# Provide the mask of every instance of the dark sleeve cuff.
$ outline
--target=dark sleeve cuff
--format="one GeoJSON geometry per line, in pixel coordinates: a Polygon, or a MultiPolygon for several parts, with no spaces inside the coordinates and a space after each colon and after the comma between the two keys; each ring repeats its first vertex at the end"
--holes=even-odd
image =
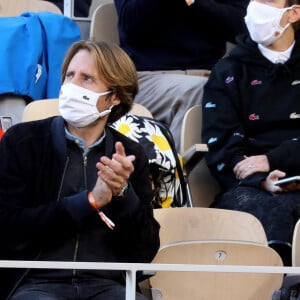
{"type": "Polygon", "coordinates": [[[242,186],[250,186],[258,188],[262,187],[261,186],[261,182],[267,177],[268,173],[262,172],[257,172],[247,177],[239,182],[239,185],[242,186]]]}
{"type": "MultiPolygon", "coordinates": [[[[131,186],[130,182],[128,182],[128,188],[126,192],[123,196],[118,197],[118,196],[113,197],[111,202],[105,207],[101,209],[107,213],[109,217],[116,218],[122,218],[131,216],[135,213],[139,206],[139,199],[136,194],[134,190],[131,186]]],[[[86,218],[91,215],[95,213],[95,209],[91,206],[88,200],[87,195],[88,191],[87,190],[63,199],[66,209],[74,220],[78,223],[80,223],[86,218]]]]}
{"type": "Polygon", "coordinates": [[[78,223],[80,223],[87,217],[94,213],[95,213],[95,209],[91,206],[88,200],[87,195],[88,191],[86,190],[84,191],[79,193],[63,199],[65,206],[67,210],[70,214],[73,219],[78,223]]]}

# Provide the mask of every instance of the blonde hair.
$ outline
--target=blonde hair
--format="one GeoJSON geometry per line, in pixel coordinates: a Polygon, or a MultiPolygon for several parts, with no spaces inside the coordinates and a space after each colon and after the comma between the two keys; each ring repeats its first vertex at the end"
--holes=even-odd
{"type": "Polygon", "coordinates": [[[138,91],[138,86],[137,73],[134,64],[126,52],[117,45],[112,43],[92,41],[80,41],[73,44],[68,51],[65,57],[62,68],[62,81],[64,82],[69,64],[75,54],[84,49],[90,52],[93,57],[99,76],[113,93],[120,99],[120,104],[113,107],[109,117],[108,122],[113,122],[117,120],[131,109],[134,98],[138,91]]]}

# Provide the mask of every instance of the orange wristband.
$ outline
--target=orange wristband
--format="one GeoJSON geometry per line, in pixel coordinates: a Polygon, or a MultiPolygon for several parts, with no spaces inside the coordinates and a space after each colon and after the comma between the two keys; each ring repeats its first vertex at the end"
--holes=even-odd
{"type": "Polygon", "coordinates": [[[87,196],[90,204],[94,209],[98,211],[99,210],[99,206],[97,204],[95,200],[92,192],[88,192],[88,195],[87,196]]]}
{"type": "Polygon", "coordinates": [[[100,209],[95,200],[92,192],[88,192],[88,193],[87,197],[90,204],[94,209],[98,211],[98,214],[102,221],[107,225],[109,229],[113,230],[115,226],[115,225],[100,209]]]}

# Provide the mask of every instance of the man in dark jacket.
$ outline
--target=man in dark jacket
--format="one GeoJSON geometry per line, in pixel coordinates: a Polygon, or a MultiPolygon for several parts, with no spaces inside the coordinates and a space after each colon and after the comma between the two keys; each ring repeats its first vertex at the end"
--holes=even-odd
{"type": "MultiPolygon", "coordinates": [[[[140,145],[127,138],[109,127],[107,123],[113,122],[129,111],[138,88],[136,72],[133,64],[124,51],[115,45],[81,41],[72,46],[66,56],[62,72],[63,83],[60,94],[59,107],[62,116],[15,125],[6,132],[0,143],[0,237],[3,242],[0,251],[0,259],[8,259],[112,262],[150,262],[158,250],[159,244],[159,225],[154,218],[151,204],[152,192],[149,180],[148,160],[140,145]]],[[[78,270],[21,269],[7,270],[1,269],[0,299],[59,299],[63,297],[73,299],[125,299],[124,274],[118,271],[78,270]]],[[[141,294],[137,293],[137,299],[145,299],[141,294]]]]}

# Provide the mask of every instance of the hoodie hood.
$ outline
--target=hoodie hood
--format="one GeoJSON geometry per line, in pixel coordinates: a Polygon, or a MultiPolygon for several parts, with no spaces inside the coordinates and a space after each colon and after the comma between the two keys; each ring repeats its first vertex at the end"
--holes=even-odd
{"type": "Polygon", "coordinates": [[[273,73],[278,71],[282,71],[288,72],[292,70],[300,69],[300,40],[297,38],[289,60],[283,64],[275,64],[270,61],[262,55],[258,48],[258,44],[252,40],[248,34],[244,34],[237,37],[237,44],[229,54],[228,57],[241,62],[248,65],[249,64],[273,73]]]}

